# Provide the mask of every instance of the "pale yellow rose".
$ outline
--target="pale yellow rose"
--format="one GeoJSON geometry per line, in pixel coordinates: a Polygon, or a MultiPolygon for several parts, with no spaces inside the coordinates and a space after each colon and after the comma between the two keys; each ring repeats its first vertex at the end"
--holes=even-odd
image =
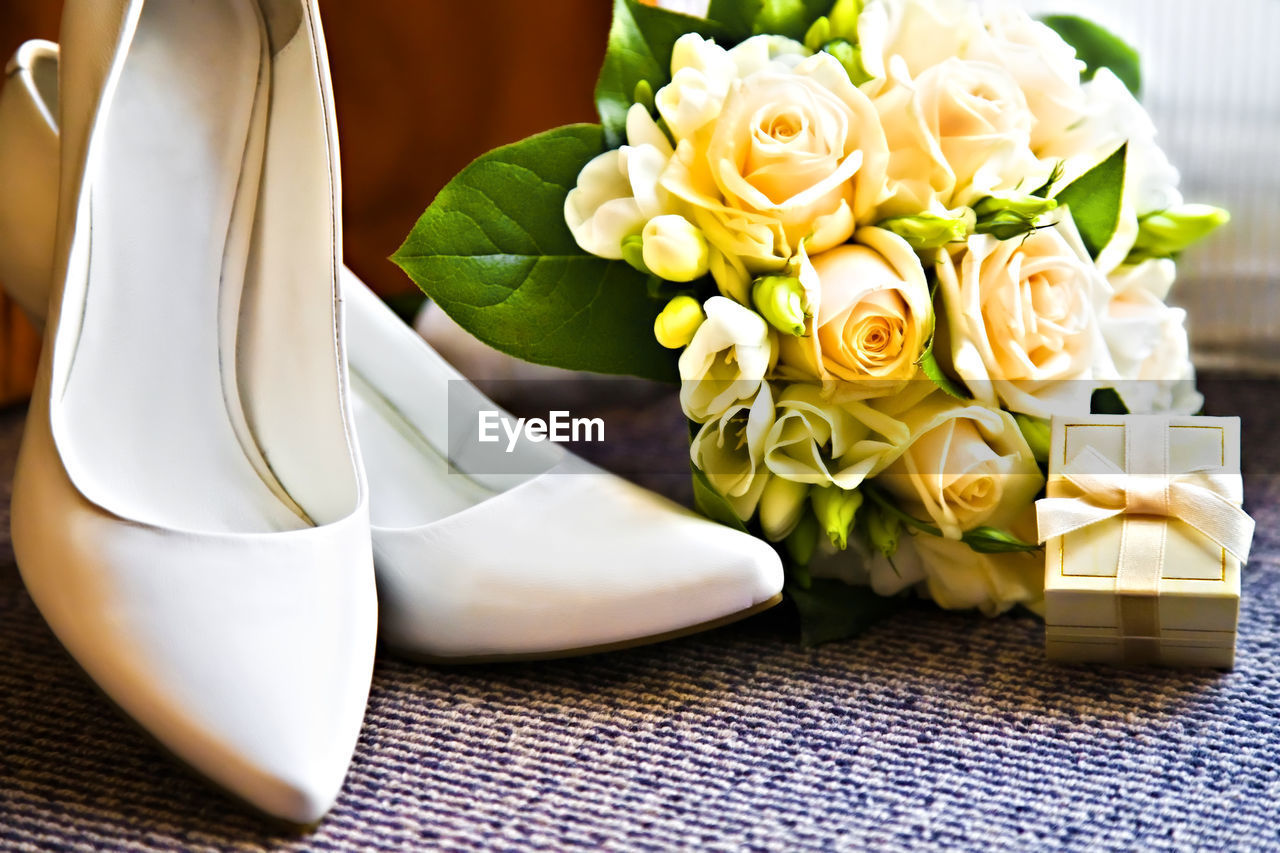
{"type": "Polygon", "coordinates": [[[1031,133],[1035,120],[1016,81],[1000,66],[951,57],[908,80],[899,60],[891,61],[891,84],[875,101],[890,149],[888,176],[893,196],[878,208],[877,217],[909,215],[925,210],[942,211],[970,205],[996,191],[1041,186],[1053,172],[1054,162],[1040,160],[1031,152],[1031,133]]]}
{"type": "Polygon", "coordinates": [[[961,402],[938,390],[900,416],[910,429],[911,437],[894,462],[875,478],[875,483],[887,489],[906,513],[937,526],[945,538],[959,539],[963,533],[983,525],[1005,529],[1028,509],[1045,482],[1032,452],[1013,417],[1006,411],[961,402]]]}
{"type": "Polygon", "coordinates": [[[988,37],[976,3],[965,0],[867,0],[858,18],[858,34],[863,66],[872,77],[882,81],[888,76],[888,67],[895,57],[899,58],[908,76],[914,77],[952,57],[963,57],[972,44],[988,37]]]}
{"type": "MultiPolygon", "coordinates": [[[[878,595],[893,596],[913,587],[945,609],[977,609],[991,617],[1021,604],[1036,612],[1043,611],[1043,553],[979,554],[964,543],[921,533],[908,533],[902,537],[891,562],[882,555],[868,553],[859,545],[851,544],[849,551],[835,552],[829,547],[821,547],[809,567],[811,576],[836,579],[855,585],[870,586],[878,595]]],[[[1027,515],[1032,527],[1018,524],[1019,534],[1034,534],[1034,512],[1027,515]]]]}
{"type": "Polygon", "coordinates": [[[709,482],[729,503],[738,517],[745,522],[754,514],[771,475],[763,463],[766,436],[774,422],[774,407],[770,385],[763,382],[754,400],[733,405],[719,417],[704,423],[690,444],[690,453],[693,464],[705,474],[709,482]]]}
{"type": "Polygon", "coordinates": [[[703,307],[706,318],[698,327],[691,341],[679,358],[678,367],[681,378],[680,400],[685,413],[692,420],[701,423],[718,418],[735,405],[755,398],[774,361],[774,344],[769,328],[759,314],[724,297],[715,296],[707,300],[703,307]]]}
{"type": "Polygon", "coordinates": [[[810,317],[804,337],[783,336],[780,341],[780,372],[840,384],[827,390],[845,400],[883,395],[917,374],[916,364],[933,328],[933,313],[928,285],[918,256],[902,238],[882,229],[870,227],[857,231],[857,244],[843,245],[813,257],[801,256],[800,279],[805,288],[810,317]]]}
{"type": "Polygon", "coordinates": [[[823,395],[821,388],[815,384],[793,383],[778,395],[776,419],[765,440],[764,462],[773,474],[793,482],[815,485],[835,485],[847,490],[856,488],[867,477],[878,471],[909,438],[909,430],[903,422],[860,402],[835,403],[823,395]]]}
{"type": "Polygon", "coordinates": [[[755,37],[728,52],[738,75],[724,87],[725,67],[709,48],[695,44],[696,36],[684,36],[677,45],[677,53],[693,56],[682,69],[694,69],[682,79],[680,70],[657,95],[657,105],[678,139],[676,151],[660,183],[688,209],[687,217],[702,230],[712,247],[711,271],[723,293],[746,304],[750,280],[757,275],[783,269],[806,239],[812,253],[839,245],[852,235],[858,217],[868,215],[884,195],[887,148],[879,119],[868,97],[852,85],[841,63],[825,52],[802,58],[803,46],[777,37],[755,37]]]}
{"type": "Polygon", "coordinates": [[[1100,316],[1111,296],[1111,288],[1091,260],[1069,215],[1055,226],[1038,229],[1024,239],[1001,241],[987,235],[973,235],[964,248],[952,253],[940,252],[936,272],[948,322],[944,334],[952,368],[979,402],[1038,417],[1087,412],[1093,389],[1115,379],[1115,370],[1101,333],[1100,316]]]}

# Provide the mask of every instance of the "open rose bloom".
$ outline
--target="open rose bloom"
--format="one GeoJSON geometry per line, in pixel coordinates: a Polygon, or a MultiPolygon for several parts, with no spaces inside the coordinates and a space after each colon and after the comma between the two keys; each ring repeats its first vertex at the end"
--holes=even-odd
{"type": "Polygon", "coordinates": [[[811,590],[816,578],[837,578],[890,596],[913,590],[944,606],[998,613],[1020,604],[1036,610],[1043,596],[1033,505],[1042,492],[1049,417],[1098,411],[1195,413],[1199,407],[1183,311],[1167,304],[1179,254],[1227,220],[1225,211],[1185,201],[1142,104],[1137,55],[1118,37],[1079,17],[1034,19],[1010,0],[852,0],[785,4],[712,0],[615,0],[615,21],[597,93],[605,146],[584,156],[563,198],[563,220],[578,250],[608,262],[613,284],[590,294],[597,316],[627,287],[646,292],[655,313],[627,309],[617,322],[653,332],[678,376],[701,509],[776,543],[793,569],[793,588],[811,590]]]}

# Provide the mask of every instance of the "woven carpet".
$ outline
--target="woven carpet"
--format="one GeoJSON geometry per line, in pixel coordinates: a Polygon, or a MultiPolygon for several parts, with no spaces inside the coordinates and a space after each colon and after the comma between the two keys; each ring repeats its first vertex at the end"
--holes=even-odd
{"type": "MultiPolygon", "coordinates": [[[[0,543],[0,846],[18,849],[545,849],[728,850],[883,849],[1215,850],[1280,848],[1280,480],[1280,449],[1270,424],[1280,412],[1275,385],[1219,380],[1206,383],[1210,412],[1244,414],[1248,506],[1260,523],[1253,561],[1246,571],[1237,668],[1230,673],[1053,665],[1043,660],[1041,625],[1031,617],[984,618],[912,605],[855,640],[809,649],[798,645],[793,617],[783,609],[709,634],[622,653],[546,663],[444,669],[379,656],[365,728],[342,797],[329,817],[310,835],[290,834],[246,812],[170,762],[104,702],[66,658],[22,588],[6,541],[0,543]]],[[[674,446],[636,438],[636,454],[679,454],[679,415],[669,399],[655,403],[646,430],[667,419],[676,426],[674,446]]],[[[0,477],[8,484],[22,414],[0,412],[0,477]]]]}

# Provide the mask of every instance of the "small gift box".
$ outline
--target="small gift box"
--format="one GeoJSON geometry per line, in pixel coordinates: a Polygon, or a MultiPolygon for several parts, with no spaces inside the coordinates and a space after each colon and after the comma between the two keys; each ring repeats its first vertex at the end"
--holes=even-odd
{"type": "Polygon", "coordinates": [[[1088,416],[1053,419],[1047,497],[1037,503],[1040,540],[1046,543],[1045,610],[1047,656],[1058,660],[1231,668],[1233,664],[1240,588],[1239,574],[1252,538],[1253,521],[1241,508],[1243,488],[1240,474],[1238,418],[1147,416],[1088,416]]]}

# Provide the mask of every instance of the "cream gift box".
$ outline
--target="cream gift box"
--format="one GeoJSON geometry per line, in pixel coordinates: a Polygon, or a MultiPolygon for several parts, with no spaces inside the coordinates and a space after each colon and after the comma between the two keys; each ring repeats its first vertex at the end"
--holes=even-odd
{"type": "Polygon", "coordinates": [[[1238,418],[1143,416],[1054,417],[1046,498],[1036,503],[1041,538],[1046,544],[1045,607],[1047,655],[1052,659],[1085,662],[1139,663],[1229,668],[1233,665],[1240,587],[1240,564],[1246,559],[1254,522],[1242,511],[1238,418]]]}

